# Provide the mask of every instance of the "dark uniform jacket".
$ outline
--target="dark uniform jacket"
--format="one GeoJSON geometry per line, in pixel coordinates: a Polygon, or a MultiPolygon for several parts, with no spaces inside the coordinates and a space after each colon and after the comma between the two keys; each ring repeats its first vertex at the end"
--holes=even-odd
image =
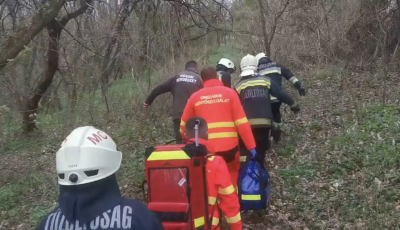
{"type": "Polygon", "coordinates": [[[277,84],[273,81],[260,75],[243,76],[235,86],[235,89],[239,95],[241,102],[247,117],[252,127],[267,127],[271,126],[271,121],[273,117],[271,110],[271,95],[277,98],[285,103],[289,105],[293,105],[295,103],[293,99],[277,84]]]}
{"type": "MultiPolygon", "coordinates": [[[[258,71],[260,75],[269,77],[269,78],[280,86],[282,86],[282,77],[291,82],[297,90],[301,87],[301,83],[288,69],[281,65],[268,59],[269,58],[263,57],[265,58],[261,58],[258,64],[258,71]]],[[[270,99],[274,100],[277,98],[272,98],[270,99]]]]}
{"type": "Polygon", "coordinates": [[[98,182],[75,186],[60,186],[59,206],[42,221],[36,230],[98,230],[102,229],[115,230],[120,230],[124,229],[133,230],[164,230],[163,226],[154,213],[147,209],[145,205],[136,200],[126,199],[121,196],[115,175],[111,176],[98,182]]]}
{"type": "Polygon", "coordinates": [[[224,71],[217,71],[218,77],[219,75],[219,80],[223,82],[224,86],[231,88],[231,76],[228,72],[224,71]]]}
{"type": "Polygon", "coordinates": [[[153,89],[146,99],[145,103],[149,105],[153,102],[156,97],[167,92],[171,92],[173,96],[173,108],[172,115],[173,119],[180,119],[182,115],[184,109],[188,100],[192,94],[202,88],[203,88],[203,84],[200,76],[198,73],[198,71],[192,68],[189,68],[164,82],[153,89]]]}

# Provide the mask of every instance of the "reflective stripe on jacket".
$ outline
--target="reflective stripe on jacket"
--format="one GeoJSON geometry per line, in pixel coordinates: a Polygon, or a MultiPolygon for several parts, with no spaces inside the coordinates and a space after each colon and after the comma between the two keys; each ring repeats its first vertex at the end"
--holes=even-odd
{"type": "MultiPolygon", "coordinates": [[[[289,81],[293,84],[296,89],[299,89],[301,86],[301,82],[292,74],[290,70],[289,70],[283,66],[275,62],[273,62],[266,58],[261,58],[258,65],[258,71],[260,75],[268,77],[280,86],[282,86],[282,77],[289,81]]],[[[271,96],[271,100],[273,101],[277,101],[277,98],[271,96]]]]}
{"type": "Polygon", "coordinates": [[[205,81],[204,88],[198,91],[191,96],[188,101],[182,116],[181,123],[181,127],[180,131],[183,136],[186,122],[190,117],[199,116],[205,119],[208,125],[208,134],[209,142],[216,152],[223,152],[232,149],[238,145],[238,133],[249,150],[255,148],[255,144],[250,125],[246,117],[238,96],[234,90],[223,86],[222,82],[217,79],[205,81]]]}
{"type": "MultiPolygon", "coordinates": [[[[220,210],[221,210],[230,227],[231,230],[242,230],[242,224],[240,212],[240,206],[238,197],[232,184],[230,175],[226,164],[222,157],[218,156],[211,155],[207,157],[207,162],[206,167],[207,173],[206,177],[207,181],[207,186],[209,210],[210,220],[212,224],[212,230],[218,230],[221,228],[217,227],[220,223],[220,210]]],[[[216,154],[213,149],[205,140],[199,139],[199,143],[205,145],[210,153],[216,154]]]]}
{"type": "Polygon", "coordinates": [[[259,75],[257,76],[248,76],[242,77],[235,87],[241,101],[243,108],[250,123],[251,127],[271,127],[271,120],[273,117],[271,110],[271,102],[270,98],[271,88],[271,84],[269,79],[259,75]]]}

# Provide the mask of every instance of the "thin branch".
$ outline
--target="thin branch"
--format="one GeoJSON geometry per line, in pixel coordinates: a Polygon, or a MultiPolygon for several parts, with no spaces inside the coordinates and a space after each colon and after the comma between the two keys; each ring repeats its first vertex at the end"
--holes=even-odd
{"type": "Polygon", "coordinates": [[[91,5],[93,1],[94,0],[81,0],[81,7],[77,10],[71,13],[64,16],[60,21],[61,26],[63,27],[67,26],[66,25],[70,20],[75,18],[84,13],[91,5]]]}

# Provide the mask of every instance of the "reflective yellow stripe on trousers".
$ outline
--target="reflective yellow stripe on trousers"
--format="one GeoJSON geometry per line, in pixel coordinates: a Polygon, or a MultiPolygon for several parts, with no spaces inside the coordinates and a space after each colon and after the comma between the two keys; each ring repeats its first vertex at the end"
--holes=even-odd
{"type": "Polygon", "coordinates": [[[250,126],[251,125],[271,125],[271,121],[270,119],[262,118],[256,118],[252,119],[249,119],[250,126]]]}
{"type": "Polygon", "coordinates": [[[238,214],[232,217],[229,217],[225,216],[226,220],[227,220],[228,224],[232,224],[236,223],[241,220],[241,216],[239,212],[238,214]]]}
{"type": "MultiPolygon", "coordinates": [[[[180,126],[183,126],[184,127],[186,123],[187,122],[185,122],[182,120],[181,119],[180,126]]],[[[182,135],[183,131],[182,128],[181,127],[179,131],[182,135]]]]}
{"type": "Polygon", "coordinates": [[[247,156],[240,156],[240,162],[246,162],[247,158],[247,156]]]}
{"type": "Polygon", "coordinates": [[[201,230],[199,229],[204,229],[205,220],[204,216],[202,217],[201,217],[194,219],[194,225],[196,229],[201,230]]]}

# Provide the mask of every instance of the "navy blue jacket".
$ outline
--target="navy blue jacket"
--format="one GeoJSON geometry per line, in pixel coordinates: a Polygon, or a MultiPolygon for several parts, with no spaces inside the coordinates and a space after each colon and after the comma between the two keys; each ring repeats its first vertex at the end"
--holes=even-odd
{"type": "Polygon", "coordinates": [[[60,186],[59,206],[43,220],[36,230],[98,230],[102,229],[117,230],[127,229],[130,230],[164,230],[163,226],[154,213],[149,210],[145,205],[138,201],[124,198],[121,196],[115,175],[111,176],[98,182],[75,186],[60,186]]]}
{"type": "Polygon", "coordinates": [[[280,86],[282,86],[282,77],[291,82],[296,89],[298,89],[301,87],[302,83],[292,74],[290,70],[279,64],[270,60],[269,58],[265,57],[264,57],[259,60],[258,66],[258,70],[259,74],[263,76],[267,76],[276,83],[280,86]]]}
{"type": "Polygon", "coordinates": [[[228,68],[225,66],[221,64],[218,64],[216,67],[217,72],[219,79],[219,80],[223,82],[224,86],[231,88],[232,86],[231,87],[232,82],[231,78],[232,78],[228,68]]]}
{"type": "Polygon", "coordinates": [[[225,86],[231,88],[231,76],[228,72],[224,71],[217,71],[218,76],[220,81],[222,81],[224,85],[225,86]]]}

